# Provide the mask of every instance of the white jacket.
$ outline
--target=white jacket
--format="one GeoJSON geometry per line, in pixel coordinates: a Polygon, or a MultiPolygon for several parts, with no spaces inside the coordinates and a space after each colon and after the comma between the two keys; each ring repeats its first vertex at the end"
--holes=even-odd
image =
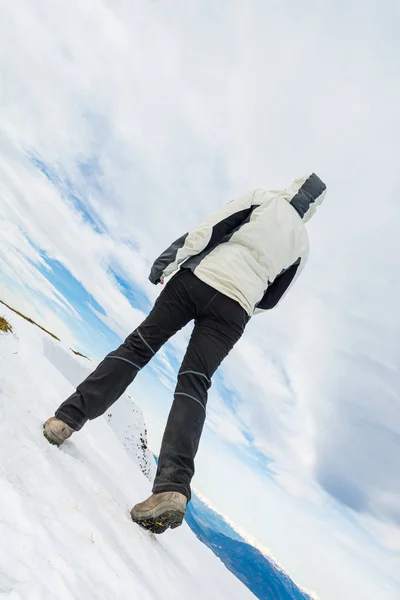
{"type": "Polygon", "coordinates": [[[288,290],[303,269],[309,254],[309,241],[304,223],[312,216],[323,199],[327,187],[315,173],[294,181],[287,189],[266,191],[258,189],[233,200],[216,214],[208,218],[195,229],[178,239],[154,262],[149,279],[153,283],[158,283],[178,269],[181,264],[192,270],[197,277],[217,290],[235,300],[251,315],[274,307],[288,290]]]}

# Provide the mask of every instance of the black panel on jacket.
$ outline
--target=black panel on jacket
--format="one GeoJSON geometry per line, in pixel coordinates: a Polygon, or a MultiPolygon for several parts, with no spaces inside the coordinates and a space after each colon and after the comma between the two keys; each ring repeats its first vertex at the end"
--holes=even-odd
{"type": "Polygon", "coordinates": [[[183,247],[186,239],[189,234],[185,233],[184,235],[179,238],[174,242],[157,258],[152,267],[150,272],[149,279],[151,283],[155,284],[159,283],[162,274],[169,264],[173,263],[175,261],[178,250],[183,247]]]}
{"type": "Polygon", "coordinates": [[[190,257],[184,262],[184,267],[192,271],[193,272],[206,256],[212,252],[218,245],[228,242],[234,234],[237,231],[244,225],[249,222],[253,210],[259,206],[254,204],[251,208],[240,211],[228,217],[213,227],[211,238],[205,249],[197,254],[190,257]]]}
{"type": "Polygon", "coordinates": [[[300,265],[300,257],[293,265],[279,275],[268,287],[261,301],[255,307],[265,310],[274,308],[287,290],[292,282],[300,265]]]}
{"type": "Polygon", "coordinates": [[[310,204],[314,203],[319,196],[326,190],[326,186],[318,176],[314,172],[304,183],[290,202],[302,218],[310,208],[310,204]]]}
{"type": "Polygon", "coordinates": [[[211,238],[205,249],[206,250],[213,248],[221,242],[222,238],[229,234],[233,234],[234,230],[236,230],[244,224],[244,221],[246,221],[257,206],[255,205],[251,207],[237,212],[227,217],[215,225],[214,225],[212,233],[211,238]]]}
{"type": "Polygon", "coordinates": [[[240,211],[228,217],[213,227],[213,232],[210,240],[205,249],[198,254],[188,258],[184,264],[185,268],[189,269],[193,272],[206,256],[212,252],[218,245],[228,242],[235,233],[244,225],[249,222],[252,212],[260,205],[253,205],[251,208],[240,211]]]}

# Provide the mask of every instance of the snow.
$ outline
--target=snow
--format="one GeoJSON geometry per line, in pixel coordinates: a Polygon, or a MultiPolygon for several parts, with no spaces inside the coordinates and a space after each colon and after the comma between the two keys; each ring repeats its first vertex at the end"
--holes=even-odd
{"type": "Polygon", "coordinates": [[[4,310],[4,316],[13,324],[17,337],[0,335],[0,597],[9,600],[125,600],[130,597],[139,600],[164,600],[180,598],[250,600],[255,598],[192,533],[187,525],[156,538],[131,522],[129,509],[150,494],[154,467],[149,453],[140,440],[144,433],[144,422],[140,411],[126,395],[111,409],[112,416],[94,420],[59,448],[49,445],[42,435],[42,423],[71,392],[73,387],[94,365],[74,355],[64,346],[11,312],[4,310]]]}

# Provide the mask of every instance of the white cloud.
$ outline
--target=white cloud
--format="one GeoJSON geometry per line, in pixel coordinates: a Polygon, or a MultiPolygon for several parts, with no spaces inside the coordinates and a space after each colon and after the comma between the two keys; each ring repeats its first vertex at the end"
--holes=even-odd
{"type": "MultiPolygon", "coordinates": [[[[302,502],[320,508],[323,496],[318,482],[343,501],[367,512],[356,517],[363,526],[373,522],[374,537],[397,556],[399,485],[397,465],[399,454],[398,395],[399,283],[396,277],[399,252],[398,153],[400,90],[398,83],[400,55],[395,27],[400,9],[391,2],[351,2],[339,9],[335,3],[263,2],[202,3],[128,1],[80,3],[18,0],[3,7],[0,60],[0,182],[2,283],[6,283],[5,296],[73,344],[77,335],[63,315],[80,318],[79,311],[34,267],[44,263],[38,248],[63,265],[107,313],[98,317],[122,337],[144,317],[123,295],[109,269],[118,266],[126,280],[154,300],[157,290],[146,282],[149,263],[170,242],[236,194],[258,186],[278,187],[305,171],[316,170],[329,185],[327,200],[309,226],[312,250],[310,264],[286,302],[266,317],[258,316],[222,370],[225,383],[236,392],[237,405],[223,434],[244,450],[243,430],[251,431],[255,447],[271,456],[277,480],[297,502],[292,514],[309,519],[302,502]],[[56,187],[29,160],[29,152],[42,159],[60,180],[56,187]],[[80,211],[87,206],[99,227],[95,230],[80,211]],[[65,192],[69,182],[82,205],[65,192]]],[[[284,544],[295,546],[299,537],[293,525],[280,549],[289,572],[298,559],[299,569],[310,574],[306,586],[314,588],[307,552],[285,552],[284,544]]],[[[230,411],[213,391],[209,425],[221,431],[230,411]]],[[[323,598],[329,600],[331,569],[317,580],[323,598]]],[[[223,502],[223,491],[215,476],[207,495],[223,502]]],[[[183,353],[187,330],[173,341],[178,357],[183,353]]],[[[162,377],[169,383],[172,372],[164,352],[162,377]]],[[[225,489],[235,490],[235,475],[226,478],[225,489]]],[[[234,519],[240,520],[241,489],[234,519]]],[[[265,542],[269,530],[253,533],[265,542]]],[[[258,486],[255,474],[248,488],[258,486]]]]}

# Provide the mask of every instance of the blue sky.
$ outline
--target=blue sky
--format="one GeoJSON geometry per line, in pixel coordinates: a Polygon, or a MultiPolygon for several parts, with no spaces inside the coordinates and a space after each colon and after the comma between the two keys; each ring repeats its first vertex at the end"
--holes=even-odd
{"type": "MultiPolygon", "coordinates": [[[[118,344],[141,321],[159,292],[146,280],[152,261],[168,244],[233,197],[256,187],[279,188],[305,172],[316,171],[328,184],[327,200],[310,224],[311,262],[292,292],[270,315],[257,316],[215,379],[210,396],[207,425],[198,458],[195,486],[224,514],[243,528],[247,536],[271,551],[300,585],[313,590],[323,599],[397,597],[400,584],[400,493],[399,312],[400,283],[397,278],[399,249],[398,156],[400,90],[398,79],[400,55],[396,29],[400,7],[394,2],[305,3],[260,1],[211,3],[153,2],[118,0],[112,4],[91,0],[83,3],[18,0],[6,8],[8,17],[0,25],[1,122],[0,127],[0,298],[28,314],[71,345],[96,360],[118,344]]],[[[190,326],[176,336],[140,376],[131,391],[145,412],[152,447],[157,451],[170,404],[175,376],[190,333],[190,326]]]]}

